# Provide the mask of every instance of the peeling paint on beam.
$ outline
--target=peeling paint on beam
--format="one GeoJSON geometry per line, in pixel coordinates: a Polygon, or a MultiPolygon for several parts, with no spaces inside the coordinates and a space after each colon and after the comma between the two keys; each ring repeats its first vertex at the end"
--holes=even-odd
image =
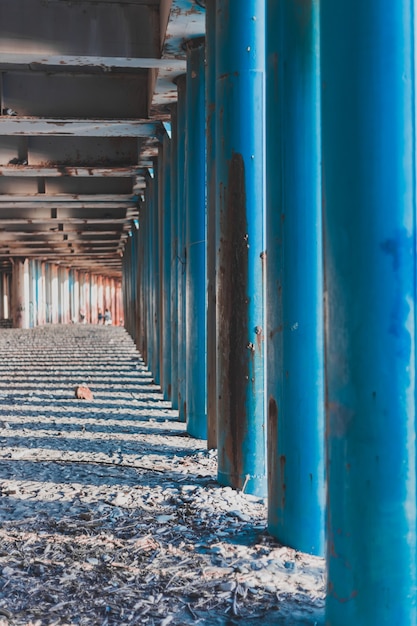
{"type": "Polygon", "coordinates": [[[90,137],[156,137],[160,131],[161,123],[144,120],[125,121],[121,122],[113,120],[45,119],[36,118],[0,116],[0,136],[67,136],[90,137]]]}
{"type": "Polygon", "coordinates": [[[184,73],[186,66],[186,59],[158,58],[136,58],[122,57],[51,55],[52,56],[14,53],[2,53],[0,59],[0,71],[18,71],[69,72],[73,73],[76,71],[84,73],[100,70],[104,72],[133,72],[145,69],[155,69],[170,73],[184,73]]]}
{"type": "Polygon", "coordinates": [[[32,195],[4,194],[0,194],[0,203],[15,203],[19,202],[44,203],[57,203],[70,202],[73,207],[76,202],[81,203],[97,205],[101,206],[102,203],[106,205],[134,205],[138,200],[137,196],[129,194],[38,194],[32,195]]]}
{"type": "Polygon", "coordinates": [[[191,38],[204,36],[205,32],[205,10],[197,5],[193,0],[173,0],[163,49],[163,58],[176,58],[185,59],[184,42],[191,38]]]}
{"type": "Polygon", "coordinates": [[[8,194],[0,194],[0,203],[20,202],[47,203],[57,203],[77,201],[78,202],[96,204],[101,206],[102,203],[107,204],[116,205],[114,204],[122,205],[126,204],[130,205],[134,205],[138,200],[137,196],[129,194],[58,194],[40,194],[28,195],[8,194]]]}
{"type": "MultiPolygon", "coordinates": [[[[110,211],[120,209],[126,209],[129,205],[125,203],[107,203],[103,202],[99,203],[89,202],[91,203],[73,202],[61,202],[57,201],[53,203],[47,202],[43,204],[42,202],[0,202],[0,211],[12,209],[23,209],[28,210],[32,209],[36,210],[41,208],[48,209],[52,207],[58,209],[81,209],[92,210],[94,209],[106,211],[110,211]]],[[[134,204],[131,208],[136,208],[134,204]]]]}
{"type": "MultiPolygon", "coordinates": [[[[197,5],[193,0],[173,0],[166,31],[162,55],[164,59],[181,60],[185,60],[186,56],[184,45],[186,41],[192,38],[204,36],[205,32],[205,10],[197,5]]],[[[165,68],[160,68],[153,95],[152,104],[156,108],[160,106],[171,104],[177,100],[177,89],[173,82],[182,72],[165,68]]]]}
{"type": "Polygon", "coordinates": [[[38,177],[38,176],[50,178],[57,177],[109,177],[124,178],[129,177],[133,178],[142,176],[144,170],[142,167],[110,168],[78,167],[61,166],[53,167],[40,167],[26,165],[28,166],[6,166],[0,167],[0,176],[25,177],[38,177]]]}
{"type": "Polygon", "coordinates": [[[43,218],[0,218],[0,230],[3,226],[10,225],[41,224],[51,226],[56,226],[60,223],[67,224],[78,224],[82,225],[97,224],[126,224],[126,218],[111,218],[91,217],[89,216],[85,218],[71,218],[67,217],[63,219],[53,218],[49,219],[43,218]]]}

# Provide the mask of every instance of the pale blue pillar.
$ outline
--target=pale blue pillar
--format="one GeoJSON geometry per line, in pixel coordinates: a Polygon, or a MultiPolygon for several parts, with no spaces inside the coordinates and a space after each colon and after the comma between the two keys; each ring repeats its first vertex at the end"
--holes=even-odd
{"type": "Polygon", "coordinates": [[[267,320],[268,354],[267,369],[269,498],[268,503],[268,530],[282,543],[298,550],[324,555],[325,474],[324,443],[324,365],[321,188],[319,44],[319,3],[315,0],[304,2],[301,10],[298,0],[268,0],[267,11],[267,230],[267,320]]]}
{"type": "Polygon", "coordinates": [[[415,394],[416,260],[415,21],[413,0],[353,0],[349,2],[321,1],[323,165],[323,189],[326,309],[326,385],[328,468],[328,591],[325,624],[341,626],[413,626],[417,623],[416,564],[416,403],[415,394]]]}

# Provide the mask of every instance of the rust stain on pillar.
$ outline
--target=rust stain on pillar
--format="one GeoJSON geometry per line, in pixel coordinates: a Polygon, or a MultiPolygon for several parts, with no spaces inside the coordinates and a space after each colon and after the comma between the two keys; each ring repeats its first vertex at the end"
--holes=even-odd
{"type": "Polygon", "coordinates": [[[219,325],[219,363],[221,380],[219,380],[219,411],[225,430],[221,435],[224,451],[232,468],[232,475],[236,481],[243,471],[243,445],[246,432],[246,396],[249,377],[249,357],[247,348],[248,326],[248,255],[245,174],[243,155],[235,153],[231,159],[228,176],[228,183],[220,216],[222,237],[220,242],[219,285],[218,297],[219,325]]]}

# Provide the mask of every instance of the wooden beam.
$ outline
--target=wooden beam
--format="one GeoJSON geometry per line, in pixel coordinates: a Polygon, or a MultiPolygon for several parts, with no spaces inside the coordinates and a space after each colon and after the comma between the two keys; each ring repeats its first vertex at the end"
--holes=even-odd
{"type": "Polygon", "coordinates": [[[43,177],[47,178],[64,177],[104,177],[127,178],[125,177],[136,178],[140,178],[144,173],[144,167],[97,168],[91,167],[77,167],[59,166],[53,167],[23,166],[15,165],[13,166],[0,166],[0,177],[4,176],[21,177],[43,177]]]}
{"type": "Polygon", "coordinates": [[[110,120],[58,119],[0,116],[0,136],[62,136],[93,137],[156,137],[160,131],[162,124],[158,121],[142,120],[124,121],[110,120]]]}
{"type": "Polygon", "coordinates": [[[137,209],[136,205],[132,204],[107,202],[97,203],[92,202],[88,203],[78,202],[74,201],[73,203],[67,202],[42,203],[40,202],[22,202],[0,202],[0,211],[14,209],[23,209],[27,210],[34,209],[34,210],[43,208],[44,209],[54,208],[59,209],[77,209],[94,210],[92,209],[107,211],[119,209],[129,209],[127,208],[137,209]]]}
{"type": "Polygon", "coordinates": [[[55,207],[55,203],[60,203],[77,201],[86,204],[90,203],[96,205],[101,205],[103,203],[108,205],[123,204],[127,204],[132,205],[138,201],[138,196],[130,194],[58,194],[29,194],[25,195],[11,194],[0,194],[0,204],[7,203],[18,203],[22,202],[27,203],[41,204],[52,203],[55,207]]]}
{"type": "Polygon", "coordinates": [[[105,218],[99,217],[77,218],[72,218],[68,217],[63,219],[57,218],[2,218],[0,217],[0,231],[2,226],[11,225],[40,224],[59,226],[57,224],[78,224],[82,225],[95,224],[126,224],[126,218],[105,218]]]}
{"type": "Polygon", "coordinates": [[[80,230],[80,228],[76,226],[69,227],[69,225],[63,225],[66,226],[63,230],[53,229],[31,230],[29,228],[31,225],[29,223],[27,229],[23,230],[7,230],[1,227],[2,222],[0,220],[0,239],[3,240],[8,238],[6,237],[34,237],[41,236],[39,237],[54,236],[72,235],[85,236],[127,236],[127,233],[121,229],[115,230],[117,229],[88,230],[80,230]]]}
{"type": "Polygon", "coordinates": [[[100,70],[104,72],[132,72],[149,69],[161,70],[178,74],[186,72],[186,60],[171,58],[143,58],[63,55],[45,55],[21,53],[2,53],[0,57],[0,71],[13,71],[74,72],[88,73],[94,71],[100,70]]]}

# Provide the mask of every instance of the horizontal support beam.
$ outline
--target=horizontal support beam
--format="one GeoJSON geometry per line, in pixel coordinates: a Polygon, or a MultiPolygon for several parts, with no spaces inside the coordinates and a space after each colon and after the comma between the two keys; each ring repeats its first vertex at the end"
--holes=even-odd
{"type": "Polygon", "coordinates": [[[147,69],[152,69],[184,73],[186,69],[186,61],[181,59],[131,58],[125,57],[51,55],[42,55],[19,53],[2,53],[0,59],[0,71],[38,71],[49,72],[53,71],[66,72],[76,72],[87,73],[92,71],[115,72],[132,72],[147,69]]]}
{"type": "Polygon", "coordinates": [[[85,204],[91,203],[95,205],[108,204],[116,205],[126,204],[131,205],[138,201],[138,196],[127,194],[43,194],[25,195],[9,194],[0,194],[0,204],[18,203],[21,202],[39,204],[52,204],[75,201],[81,202],[85,204]]]}
{"type": "Polygon", "coordinates": [[[65,242],[72,243],[87,243],[91,245],[99,243],[114,244],[120,245],[121,240],[118,236],[120,233],[113,235],[105,235],[101,234],[95,235],[91,235],[88,233],[84,235],[79,234],[76,232],[65,232],[61,231],[51,232],[50,231],[45,234],[31,233],[21,233],[17,235],[14,233],[0,232],[0,242],[5,243],[35,244],[43,243],[44,244],[65,242]]]}
{"type": "Polygon", "coordinates": [[[62,230],[58,230],[57,228],[34,230],[30,228],[30,223],[25,230],[7,230],[1,227],[2,223],[0,220],[0,240],[5,240],[9,237],[34,238],[39,237],[62,236],[65,234],[83,237],[84,236],[122,236],[126,237],[128,234],[121,229],[107,229],[107,228],[100,230],[83,230],[76,226],[69,227],[69,225],[65,225],[66,227],[62,230]]]}
{"type": "MultiPolygon", "coordinates": [[[[158,7],[160,3],[160,0],[71,0],[71,4],[85,4],[87,8],[91,4],[95,5],[104,4],[128,5],[147,6],[151,7],[154,6],[158,7]]],[[[48,4],[52,5],[55,4],[61,5],[63,0],[48,0],[48,4]]]]}
{"type": "Polygon", "coordinates": [[[95,205],[108,204],[116,205],[126,204],[131,205],[138,201],[138,197],[127,194],[90,194],[86,195],[82,194],[36,194],[34,195],[0,194],[0,204],[26,202],[30,202],[37,205],[46,203],[51,204],[76,201],[86,204],[90,203],[95,205]]]}
{"type": "Polygon", "coordinates": [[[0,116],[0,136],[66,136],[89,137],[156,137],[161,131],[162,126],[159,121],[153,122],[149,120],[118,121],[112,120],[57,119],[0,116]]]}
{"type": "Polygon", "coordinates": [[[144,167],[106,168],[82,167],[73,167],[63,166],[49,167],[25,166],[17,165],[15,166],[0,166],[0,177],[4,176],[21,177],[43,177],[47,178],[64,177],[79,177],[130,178],[137,178],[144,174],[144,167]]]}
{"type": "Polygon", "coordinates": [[[30,247],[28,246],[17,246],[2,244],[0,246],[0,252],[7,251],[5,250],[36,252],[41,252],[44,254],[51,254],[62,253],[66,255],[71,256],[76,253],[83,253],[88,254],[94,257],[98,254],[101,256],[106,255],[114,256],[119,255],[119,249],[116,247],[110,248],[101,246],[96,248],[89,246],[78,246],[68,247],[56,245],[55,247],[43,246],[30,247]]]}
{"type": "Polygon", "coordinates": [[[66,224],[79,224],[83,225],[94,224],[126,224],[126,218],[103,218],[99,217],[77,218],[51,219],[43,218],[0,218],[0,232],[3,225],[11,225],[38,224],[53,225],[58,225],[59,223],[66,224]]]}
{"type": "Polygon", "coordinates": [[[74,201],[73,203],[69,202],[60,202],[58,201],[53,203],[47,202],[43,203],[39,202],[22,202],[0,202],[0,211],[7,209],[34,209],[34,210],[42,208],[46,209],[50,208],[63,209],[90,209],[105,210],[126,209],[130,207],[133,209],[137,209],[136,205],[123,203],[112,203],[108,202],[96,203],[97,202],[86,203],[74,201]]]}

